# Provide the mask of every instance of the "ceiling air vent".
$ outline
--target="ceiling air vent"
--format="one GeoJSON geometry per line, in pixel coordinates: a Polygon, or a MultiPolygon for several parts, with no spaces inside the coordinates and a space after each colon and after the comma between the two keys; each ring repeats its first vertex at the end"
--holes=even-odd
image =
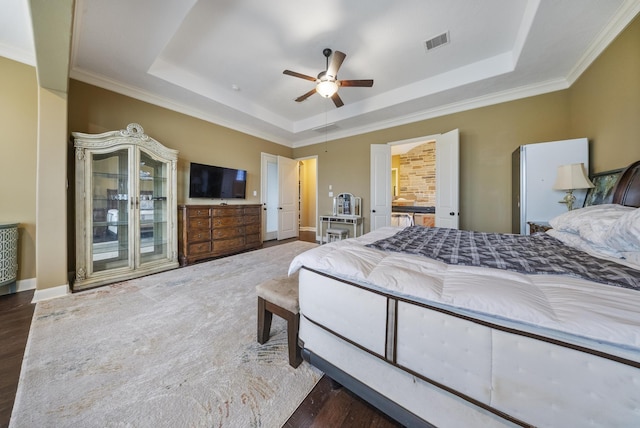
{"type": "Polygon", "coordinates": [[[334,123],[329,123],[331,124],[324,125],[314,128],[311,130],[319,133],[331,132],[340,128],[334,123]]]}
{"type": "Polygon", "coordinates": [[[429,51],[438,47],[449,43],[449,32],[446,32],[426,41],[425,42],[425,47],[427,51],[429,51]]]}

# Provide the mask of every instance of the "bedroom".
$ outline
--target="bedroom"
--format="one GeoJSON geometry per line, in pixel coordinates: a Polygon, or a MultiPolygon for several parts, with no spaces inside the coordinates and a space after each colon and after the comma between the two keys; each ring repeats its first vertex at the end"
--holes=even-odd
{"type": "MultiPolygon", "coordinates": [[[[393,128],[294,149],[222,127],[73,79],[69,83],[68,107],[59,118],[62,136],[75,129],[93,132],[122,128],[134,118],[155,138],[185,154],[182,163],[182,184],[186,159],[197,158],[217,160],[250,170],[250,186],[257,186],[260,151],[296,158],[318,155],[319,189],[326,189],[331,183],[337,191],[348,191],[363,197],[367,213],[369,191],[368,180],[357,180],[368,175],[368,146],[372,143],[383,143],[460,128],[462,149],[461,162],[461,228],[500,232],[508,231],[510,222],[510,152],[520,144],[582,136],[591,139],[592,171],[596,172],[619,168],[640,157],[640,144],[636,141],[640,131],[640,90],[638,53],[640,49],[640,24],[637,17],[603,53],[602,53],[570,88],[546,94],[447,115],[393,128]],[[216,154],[211,154],[202,141],[216,141],[216,154]]],[[[3,124],[3,158],[7,160],[0,172],[3,183],[2,199],[11,203],[3,204],[3,220],[19,219],[24,226],[20,237],[19,282],[26,288],[37,288],[43,291],[65,283],[68,269],[67,260],[73,260],[71,238],[67,237],[66,206],[58,207],[66,196],[59,152],[53,156],[54,165],[41,165],[44,176],[37,179],[37,135],[39,126],[46,130],[47,124],[39,125],[37,78],[35,68],[1,57],[3,124]],[[36,208],[36,190],[38,186],[52,186],[53,204],[63,215],[52,219],[40,218],[36,208]],[[36,254],[36,239],[44,239],[39,246],[45,254],[36,254]],[[36,225],[43,229],[36,238],[36,225]]],[[[328,212],[329,200],[321,197],[319,210],[328,212]]]]}
{"type": "MultiPolygon", "coordinates": [[[[99,132],[123,127],[134,118],[157,140],[181,152],[179,180],[184,187],[184,169],[189,159],[201,159],[249,170],[249,189],[259,189],[260,151],[295,158],[318,156],[318,193],[332,184],[336,192],[347,191],[363,197],[363,213],[369,210],[369,179],[357,179],[369,175],[369,144],[396,141],[444,132],[459,127],[461,134],[461,228],[500,232],[509,231],[510,211],[510,153],[521,144],[585,136],[590,139],[592,173],[619,168],[629,160],[640,157],[640,147],[634,140],[640,126],[635,119],[639,108],[636,52],[638,21],[637,17],[591,65],[570,88],[527,98],[483,107],[315,145],[293,148],[270,142],[72,79],[69,83],[68,112],[59,116],[59,99],[53,99],[53,131],[67,140],[70,131],[99,132]],[[206,149],[206,142],[216,145],[215,154],[206,149]]],[[[28,288],[36,287],[36,259],[48,266],[38,280],[38,288],[47,289],[65,284],[70,261],[74,254],[67,242],[73,242],[64,231],[72,223],[58,224],[67,212],[65,189],[55,186],[50,190],[52,209],[60,210],[55,220],[37,217],[35,205],[37,178],[44,187],[67,180],[66,174],[58,168],[41,165],[44,170],[38,179],[37,168],[38,90],[36,73],[33,67],[2,58],[3,94],[6,141],[18,142],[5,148],[6,158],[14,160],[1,171],[3,181],[22,184],[3,188],[3,198],[13,201],[2,210],[6,220],[18,218],[24,224],[19,253],[19,279],[28,288]],[[36,253],[36,223],[59,225],[39,231],[44,253],[36,253]],[[60,259],[50,260],[51,254],[57,254],[60,259]]],[[[330,212],[330,199],[319,197],[318,213],[330,212]]],[[[66,154],[54,153],[55,163],[68,162],[66,154]]],[[[47,120],[42,126],[51,126],[47,120]]]]}

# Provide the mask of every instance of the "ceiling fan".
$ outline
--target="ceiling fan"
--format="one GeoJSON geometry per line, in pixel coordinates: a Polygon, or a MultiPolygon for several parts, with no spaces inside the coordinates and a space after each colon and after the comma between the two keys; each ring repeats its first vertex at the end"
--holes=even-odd
{"type": "Polygon", "coordinates": [[[337,93],[340,86],[365,87],[373,87],[373,79],[359,80],[337,80],[337,73],[347,55],[339,51],[332,52],[330,48],[324,48],[323,53],[326,59],[326,70],[319,73],[317,78],[303,74],[288,70],[283,71],[284,74],[316,82],[316,86],[311,90],[303,95],[295,99],[296,102],[302,102],[315,93],[317,93],[323,97],[332,99],[336,107],[340,107],[345,105],[337,93]],[[328,61],[331,55],[331,62],[328,61]]]}

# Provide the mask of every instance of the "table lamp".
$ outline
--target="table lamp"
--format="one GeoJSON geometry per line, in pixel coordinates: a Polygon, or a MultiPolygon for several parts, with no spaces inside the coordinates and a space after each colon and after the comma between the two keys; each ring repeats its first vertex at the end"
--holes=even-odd
{"type": "Polygon", "coordinates": [[[586,175],[583,163],[577,163],[573,164],[562,165],[558,167],[556,180],[553,186],[553,190],[565,190],[567,195],[558,203],[562,203],[566,204],[569,211],[573,209],[573,204],[576,198],[573,194],[573,191],[579,189],[594,188],[593,184],[586,175]]]}

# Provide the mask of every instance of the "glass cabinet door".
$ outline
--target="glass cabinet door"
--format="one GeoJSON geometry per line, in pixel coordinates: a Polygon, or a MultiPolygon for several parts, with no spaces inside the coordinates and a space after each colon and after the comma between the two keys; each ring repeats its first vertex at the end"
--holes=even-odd
{"type": "Polygon", "coordinates": [[[166,162],[156,160],[144,151],[140,150],[139,182],[139,198],[138,211],[140,246],[140,264],[151,262],[162,259],[166,259],[168,255],[167,239],[168,235],[167,215],[168,175],[168,166],[166,162]]]}
{"type": "Polygon", "coordinates": [[[129,150],[122,149],[109,153],[103,154],[91,153],[92,221],[87,230],[91,231],[92,273],[130,266],[129,225],[130,202],[129,179],[129,150]]]}

